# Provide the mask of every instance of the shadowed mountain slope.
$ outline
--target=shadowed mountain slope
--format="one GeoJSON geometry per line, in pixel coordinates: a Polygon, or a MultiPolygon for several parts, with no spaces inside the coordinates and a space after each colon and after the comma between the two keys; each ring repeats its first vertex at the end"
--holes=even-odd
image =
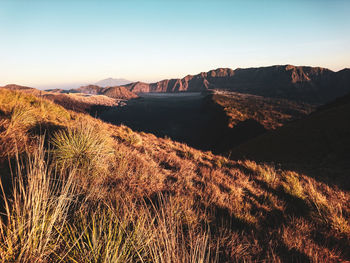
{"type": "Polygon", "coordinates": [[[338,99],[331,103],[321,107],[315,112],[301,120],[290,123],[274,131],[269,132],[240,145],[232,150],[232,158],[247,158],[260,161],[277,162],[284,164],[290,164],[307,169],[313,169],[316,174],[322,169],[324,171],[328,170],[328,182],[336,183],[341,187],[350,188],[349,180],[350,164],[350,94],[338,99]]]}

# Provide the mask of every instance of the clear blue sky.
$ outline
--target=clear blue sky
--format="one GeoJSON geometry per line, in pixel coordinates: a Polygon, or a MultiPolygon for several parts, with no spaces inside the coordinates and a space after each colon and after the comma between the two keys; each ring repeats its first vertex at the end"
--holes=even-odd
{"type": "Polygon", "coordinates": [[[204,1],[188,0],[138,1],[134,0],[112,1],[36,0],[16,1],[0,0],[0,85],[11,83],[41,87],[57,84],[72,83],[95,82],[106,77],[120,77],[132,80],[152,81],[168,78],[181,77],[220,67],[228,67],[232,68],[283,64],[306,65],[327,67],[334,70],[350,67],[350,1],[346,0],[265,0],[248,1],[221,0],[204,1]]]}

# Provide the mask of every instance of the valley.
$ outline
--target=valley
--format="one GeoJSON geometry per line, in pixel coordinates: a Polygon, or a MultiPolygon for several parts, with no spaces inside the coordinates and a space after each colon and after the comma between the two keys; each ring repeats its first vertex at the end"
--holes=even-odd
{"type": "Polygon", "coordinates": [[[206,91],[207,92],[157,93],[138,93],[139,98],[126,101],[123,107],[100,107],[96,116],[105,121],[118,125],[123,124],[135,130],[154,134],[159,137],[168,137],[174,140],[185,143],[198,149],[219,153],[223,153],[236,146],[267,131],[281,126],[286,123],[303,117],[313,111],[314,106],[306,103],[298,103],[280,99],[270,99],[252,95],[232,92],[206,91]]]}

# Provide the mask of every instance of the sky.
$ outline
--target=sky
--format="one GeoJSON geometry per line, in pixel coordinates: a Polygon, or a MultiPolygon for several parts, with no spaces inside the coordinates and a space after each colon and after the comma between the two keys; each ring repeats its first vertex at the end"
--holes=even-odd
{"type": "Polygon", "coordinates": [[[286,64],[316,66],[326,67],[336,71],[350,66],[350,0],[245,0],[239,1],[231,0],[175,0],[138,0],[84,0],[0,0],[0,85],[11,83],[41,88],[86,84],[110,77],[127,79],[134,81],[152,82],[167,78],[177,78],[221,67],[240,68],[286,64]]]}

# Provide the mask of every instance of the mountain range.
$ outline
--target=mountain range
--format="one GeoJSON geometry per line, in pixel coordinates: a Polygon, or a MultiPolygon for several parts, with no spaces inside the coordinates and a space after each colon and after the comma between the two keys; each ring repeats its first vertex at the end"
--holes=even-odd
{"type": "MultiPolygon", "coordinates": [[[[162,92],[200,92],[213,89],[218,90],[223,90],[275,98],[282,98],[291,100],[317,104],[322,104],[344,95],[350,91],[350,69],[345,69],[335,72],[329,69],[318,67],[299,66],[287,65],[277,65],[268,67],[248,68],[244,69],[238,68],[234,70],[229,68],[220,68],[195,75],[188,75],[180,79],[168,79],[153,83],[136,82],[120,85],[129,91],[135,93],[162,92]]],[[[79,92],[98,94],[102,91],[102,87],[98,85],[94,89],[89,85],[78,89],[79,92]]]]}

